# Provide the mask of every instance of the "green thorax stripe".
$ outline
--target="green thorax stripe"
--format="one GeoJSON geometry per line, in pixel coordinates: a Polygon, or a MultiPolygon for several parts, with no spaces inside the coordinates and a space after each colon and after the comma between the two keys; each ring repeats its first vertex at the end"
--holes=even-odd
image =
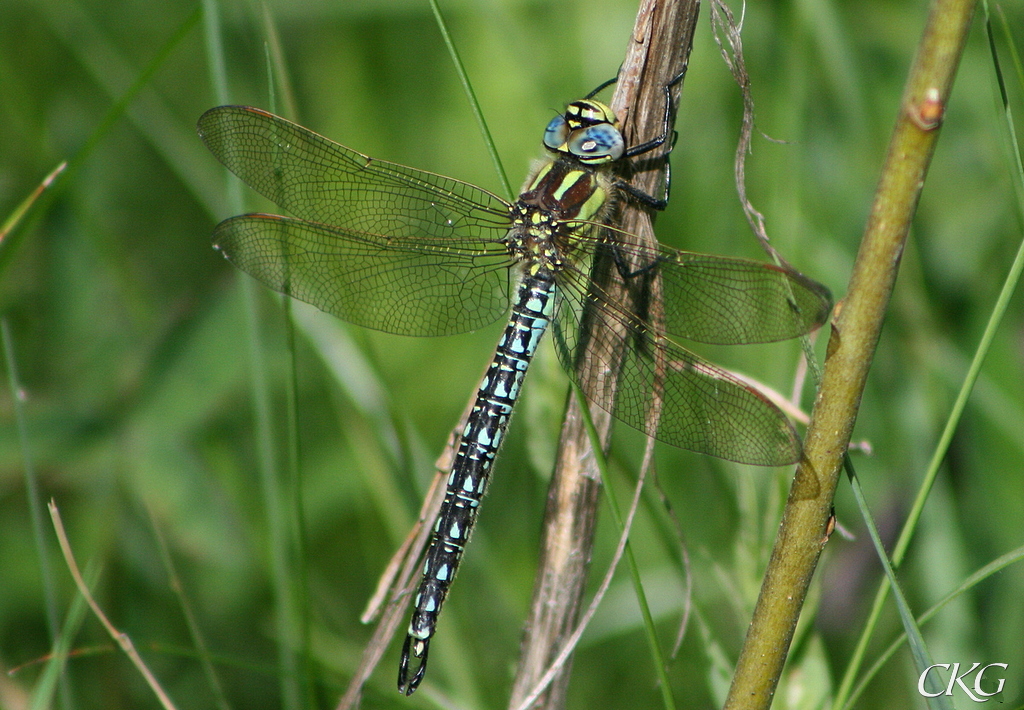
{"type": "Polygon", "coordinates": [[[596,172],[567,160],[555,160],[542,167],[528,187],[519,197],[519,202],[528,208],[548,214],[556,221],[581,220],[589,220],[596,219],[608,201],[608,195],[596,172]]]}

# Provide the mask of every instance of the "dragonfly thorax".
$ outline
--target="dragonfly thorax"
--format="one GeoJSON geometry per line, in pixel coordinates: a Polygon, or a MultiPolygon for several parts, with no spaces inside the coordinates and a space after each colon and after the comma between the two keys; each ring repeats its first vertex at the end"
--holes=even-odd
{"type": "Polygon", "coordinates": [[[592,229],[594,223],[604,219],[612,203],[610,197],[613,193],[609,178],[604,171],[580,165],[573,160],[560,158],[540,165],[528,181],[517,201],[511,207],[512,226],[508,236],[509,250],[520,258],[545,263],[556,271],[568,258],[578,243],[578,237],[592,229]]]}

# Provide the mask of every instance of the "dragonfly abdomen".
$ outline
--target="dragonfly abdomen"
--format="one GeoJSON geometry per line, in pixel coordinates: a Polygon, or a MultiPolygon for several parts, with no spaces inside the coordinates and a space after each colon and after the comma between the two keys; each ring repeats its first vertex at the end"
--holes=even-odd
{"type": "Polygon", "coordinates": [[[554,274],[543,267],[523,277],[509,320],[490,365],[480,384],[474,406],[462,435],[426,559],[403,652],[399,675],[399,690],[409,695],[415,690],[424,673],[429,639],[434,634],[436,622],[475,520],[478,507],[486,489],[491,467],[504,436],[527,369],[552,315],[555,297],[554,274]],[[410,657],[418,659],[418,667],[410,678],[408,673],[410,657]]]}

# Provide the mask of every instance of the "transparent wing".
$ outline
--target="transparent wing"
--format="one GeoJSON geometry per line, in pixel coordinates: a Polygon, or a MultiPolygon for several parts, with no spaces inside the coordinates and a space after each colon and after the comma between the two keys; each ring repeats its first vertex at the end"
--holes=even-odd
{"type": "Polygon", "coordinates": [[[825,323],[831,310],[831,296],[827,288],[791,269],[745,259],[687,252],[660,245],[656,248],[638,245],[638,237],[608,227],[594,230],[595,235],[609,234],[615,245],[609,254],[636,296],[640,320],[649,320],[642,291],[659,275],[661,279],[663,318],[661,330],[670,335],[707,344],[739,344],[772,342],[790,339],[811,331],[825,323]]]}
{"type": "Polygon", "coordinates": [[[509,226],[509,204],[488,192],[457,180],[392,163],[374,160],[268,112],[248,107],[224,106],[209,110],[199,119],[198,133],[214,155],[248,185],[300,219],[261,215],[245,215],[226,220],[215,229],[214,244],[235,264],[273,289],[310,303],[345,320],[366,327],[404,335],[444,335],[470,331],[492,322],[508,311],[510,292],[508,268],[513,264],[504,240],[509,226]]]}
{"type": "Polygon", "coordinates": [[[465,332],[487,325],[508,312],[510,300],[509,256],[503,245],[464,239],[386,236],[344,230],[321,224],[273,215],[251,214],[227,219],[215,228],[214,244],[232,263],[275,290],[308,303],[345,320],[364,327],[402,335],[445,335],[465,332]]]}
{"type": "Polygon", "coordinates": [[[491,193],[464,182],[397,164],[375,160],[266,111],[244,106],[221,106],[209,110],[198,120],[199,135],[215,157],[253,189],[299,218],[358,232],[408,237],[435,237],[503,234],[509,223],[509,204],[491,193]]]}
{"type": "MultiPolygon", "coordinates": [[[[359,325],[407,335],[436,335],[462,332],[490,323],[508,310],[512,260],[504,238],[509,225],[509,204],[489,192],[450,178],[372,159],[259,109],[225,106],[208,111],[199,121],[200,135],[216,157],[254,189],[301,219],[249,214],[224,221],[216,230],[215,243],[233,262],[268,285],[359,325]]],[[[577,246],[584,262],[594,250],[605,250],[608,265],[628,284],[630,305],[619,304],[590,282],[585,263],[565,268],[558,281],[563,302],[554,335],[563,365],[578,380],[577,363],[587,358],[601,358],[598,378],[613,370],[616,359],[622,362],[621,379],[594,396],[594,402],[631,425],[667,443],[727,459],[763,465],[789,463],[799,458],[800,443],[786,416],[757,391],[668,339],[667,334],[708,343],[749,343],[788,339],[823,324],[830,309],[830,296],[825,288],[793,271],[758,262],[639,246],[635,237],[619,232],[610,247],[606,231],[596,229],[577,246]],[[659,308],[647,293],[655,282],[661,291],[659,308]]]]}
{"type": "Polygon", "coordinates": [[[760,392],[667,338],[666,331],[705,342],[722,343],[759,342],[789,338],[811,330],[827,318],[829,300],[825,289],[801,276],[757,262],[679,252],[670,249],[648,250],[615,244],[603,246],[605,268],[627,272],[631,303],[627,306],[613,300],[606,292],[593,284],[582,268],[563,271],[560,283],[561,304],[554,328],[556,347],[564,367],[596,404],[627,424],[671,445],[729,460],[758,465],[781,465],[797,461],[801,453],[800,439],[786,416],[760,392]],[[662,275],[665,326],[658,327],[647,291],[656,272],[662,275]],[[625,257],[649,256],[653,252],[657,257],[643,261],[649,268],[631,272],[619,265],[625,257]],[[609,378],[621,362],[618,381],[609,378]]]}

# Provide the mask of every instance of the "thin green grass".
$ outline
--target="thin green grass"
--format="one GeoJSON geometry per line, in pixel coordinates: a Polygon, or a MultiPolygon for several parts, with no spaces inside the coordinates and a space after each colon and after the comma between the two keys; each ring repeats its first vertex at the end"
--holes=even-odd
{"type": "MultiPolygon", "coordinates": [[[[916,628],[922,626],[935,616],[947,605],[973,589],[991,576],[1011,565],[1024,561],[1024,548],[1019,548],[1001,556],[969,576],[963,583],[946,595],[938,602],[916,618],[912,627],[916,628]]],[[[866,670],[848,696],[844,700],[844,708],[853,707],[859,697],[872,680],[907,640],[906,634],[901,634],[882,652],[878,655],[871,667],[866,670]]]]}
{"type": "Polygon", "coordinates": [[[192,646],[195,650],[195,656],[201,665],[208,684],[209,692],[218,710],[230,710],[230,705],[224,691],[223,684],[217,674],[214,657],[210,651],[202,630],[197,620],[195,612],[180,578],[166,540],[151,509],[149,512],[162,563],[171,587],[176,596],[188,629],[192,646]]]}
{"type": "MultiPolygon", "coordinates": [[[[48,634],[53,656],[37,689],[36,697],[45,699],[47,705],[55,689],[59,689],[61,706],[70,708],[71,704],[65,665],[70,638],[61,625],[58,616],[57,589],[49,556],[48,533],[44,520],[44,502],[40,497],[38,476],[34,461],[31,439],[24,409],[25,394],[19,377],[15,344],[6,318],[0,318],[0,344],[3,350],[9,390],[14,408],[14,416],[22,459],[26,496],[29,509],[32,536],[41,579],[42,592],[45,602],[45,615],[48,634]]],[[[8,224],[14,227],[30,206],[23,203],[8,224]]],[[[82,618],[79,614],[70,627],[77,628],[82,618]]]]}
{"type": "MultiPolygon", "coordinates": [[[[56,698],[56,706],[67,709],[76,707],[67,675],[67,662],[74,643],[74,638],[81,628],[87,616],[88,606],[83,596],[75,595],[71,600],[67,613],[59,629],[59,634],[55,637],[51,653],[45,665],[45,669],[32,689],[28,706],[32,710],[41,710],[54,707],[56,698]]],[[[87,571],[85,579],[94,581],[97,574],[87,571]]]]}
{"type": "MultiPolygon", "coordinates": [[[[129,105],[152,80],[153,76],[165,63],[169,54],[178,48],[186,35],[200,19],[198,8],[185,20],[152,57],[148,64],[134,79],[128,88],[117,96],[117,100],[112,103],[101,120],[96,124],[88,138],[70,159],[61,164],[67,167],[54,174],[40,200],[33,200],[24,211],[16,209],[9,220],[5,220],[4,237],[0,251],[0,274],[4,273],[28,226],[35,224],[36,213],[45,213],[64,181],[73,180],[81,167],[93,154],[100,143],[108,136],[114,124],[128,112],[129,105]]],[[[87,20],[79,24],[79,30],[87,30],[90,26],[87,20]]],[[[67,11],[77,7],[71,2],[63,11],[67,11]]],[[[73,13],[71,18],[62,18],[61,26],[65,21],[74,21],[73,13]]]]}
{"type": "MultiPolygon", "coordinates": [[[[583,416],[596,464],[601,476],[603,490],[615,525],[623,537],[622,541],[627,567],[643,620],[643,627],[652,659],[653,671],[658,680],[658,685],[661,691],[662,706],[667,710],[674,710],[677,706],[667,674],[666,658],[658,639],[654,621],[644,588],[643,580],[632,548],[628,541],[628,537],[643,485],[643,477],[638,481],[636,495],[625,519],[623,516],[608,475],[607,461],[602,451],[601,439],[592,419],[586,399],[574,381],[572,385],[580,402],[580,409],[583,416]]],[[[645,458],[645,465],[649,465],[651,459],[645,458]]]]}
{"type": "MultiPolygon", "coordinates": [[[[844,457],[845,468],[876,553],[882,563],[889,589],[893,595],[915,665],[916,673],[920,676],[933,666],[933,660],[905,596],[902,592],[875,524],[849,456],[844,457]]],[[[941,710],[952,710],[953,706],[951,698],[943,694],[935,674],[927,674],[923,685],[929,694],[927,701],[929,707],[941,710]]]]}
{"type": "MultiPolygon", "coordinates": [[[[282,706],[287,710],[296,710],[307,707],[311,688],[309,684],[307,615],[302,595],[305,564],[299,554],[301,547],[297,542],[302,538],[301,517],[297,518],[298,502],[302,499],[297,470],[297,443],[293,434],[295,425],[289,426],[287,466],[284,470],[276,442],[276,428],[270,381],[272,376],[266,355],[267,345],[262,334],[256,284],[243,276],[240,281],[249,336],[247,340],[251,375],[252,397],[259,455],[259,473],[269,537],[270,575],[274,591],[275,630],[282,706]]],[[[218,88],[217,101],[221,105],[230,103],[219,15],[219,4],[214,0],[205,2],[206,34],[213,85],[218,88]]],[[[232,213],[245,212],[237,179],[226,177],[232,186],[229,190],[229,202],[232,213]]],[[[293,394],[289,394],[287,422],[294,422],[296,402],[293,394]]],[[[294,353],[294,341],[289,337],[289,351],[294,353]]]]}
{"type": "Polygon", "coordinates": [[[514,195],[493,139],[468,75],[458,52],[457,48],[436,0],[429,0],[430,7],[450,55],[453,67],[457,74],[466,94],[471,109],[480,129],[487,151],[491,158],[495,172],[502,186],[505,198],[509,200],[513,199],[514,195]]]}

